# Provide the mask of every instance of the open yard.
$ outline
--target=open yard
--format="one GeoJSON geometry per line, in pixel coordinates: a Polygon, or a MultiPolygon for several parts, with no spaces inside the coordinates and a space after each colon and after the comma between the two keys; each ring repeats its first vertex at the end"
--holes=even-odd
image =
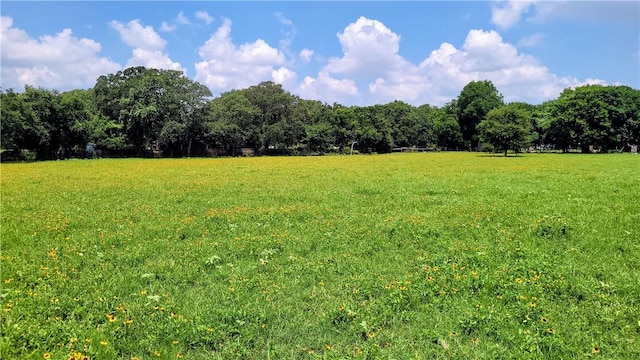
{"type": "Polygon", "coordinates": [[[75,160],[1,165],[1,333],[0,358],[102,359],[321,358],[329,359],[528,358],[640,358],[640,155],[527,154],[509,158],[473,153],[415,153],[366,156],[350,156],[202,159],[129,159],[75,160]]]}

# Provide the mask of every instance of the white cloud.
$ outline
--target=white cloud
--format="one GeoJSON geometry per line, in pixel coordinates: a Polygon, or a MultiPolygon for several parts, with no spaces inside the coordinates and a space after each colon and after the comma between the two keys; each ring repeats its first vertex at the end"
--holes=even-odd
{"type": "Polygon", "coordinates": [[[292,21],[284,16],[282,12],[277,12],[273,14],[279,22],[284,25],[288,29],[281,31],[285,38],[279,41],[279,48],[283,51],[287,58],[295,59],[295,54],[292,53],[291,49],[291,45],[293,40],[297,33],[297,30],[292,21]]]}
{"type": "Polygon", "coordinates": [[[178,27],[174,24],[169,24],[166,22],[162,22],[161,25],[160,30],[164,32],[172,32],[176,30],[177,28],[178,27]]]}
{"type": "Polygon", "coordinates": [[[301,50],[299,54],[300,59],[305,63],[311,62],[310,61],[314,53],[314,51],[310,49],[306,49],[301,50]]]}
{"type": "Polygon", "coordinates": [[[278,20],[281,23],[288,26],[293,26],[293,22],[289,19],[284,16],[282,12],[277,12],[273,14],[278,20]]]}
{"type": "Polygon", "coordinates": [[[195,63],[196,73],[195,80],[208,86],[214,93],[243,88],[258,84],[263,81],[284,81],[289,82],[295,75],[292,71],[283,66],[285,62],[285,57],[282,51],[272,47],[263,40],[259,39],[251,43],[247,43],[237,46],[233,43],[231,36],[231,20],[224,18],[223,23],[199,49],[199,54],[202,61],[195,63]]]}
{"type": "Polygon", "coordinates": [[[491,8],[492,14],[491,21],[501,29],[507,29],[519,22],[523,14],[525,14],[536,1],[524,0],[510,0],[506,1],[494,2],[491,8]]]}
{"type": "Polygon", "coordinates": [[[405,65],[406,61],[398,55],[400,36],[394,33],[379,21],[360,17],[356,22],[348,25],[342,33],[338,33],[337,36],[342,47],[343,54],[341,58],[330,58],[325,68],[328,73],[344,74],[356,77],[375,77],[389,68],[401,68],[405,65]]]}
{"type": "Polygon", "coordinates": [[[141,66],[158,69],[178,70],[186,73],[186,69],[182,68],[180,64],[171,60],[168,55],[159,50],[148,50],[140,48],[136,48],[132,50],[132,57],[127,62],[126,67],[141,66]]]}
{"type": "MultiPolygon", "coordinates": [[[[418,64],[411,63],[399,55],[400,37],[380,22],[361,17],[337,35],[343,50],[343,56],[329,59],[316,78],[307,75],[295,91],[300,95],[326,101],[333,100],[343,103],[347,101],[369,104],[401,100],[415,105],[426,104],[441,105],[457,97],[464,86],[473,80],[491,80],[508,101],[524,101],[536,103],[555,97],[565,88],[582,84],[579,79],[568,77],[560,77],[552,73],[534,57],[518,51],[514,45],[505,42],[497,31],[470,30],[461,48],[445,42],[418,64]]],[[[529,39],[530,46],[537,37],[529,39]]]]}
{"type": "MultiPolygon", "coordinates": [[[[162,22],[161,24],[160,31],[167,32],[171,32],[176,31],[179,25],[194,25],[187,17],[182,11],[178,13],[175,19],[170,22],[162,22]]],[[[198,11],[193,15],[199,20],[206,24],[210,24],[214,19],[205,11],[198,11]]]]}
{"type": "Polygon", "coordinates": [[[344,52],[341,58],[335,57],[329,59],[327,63],[320,71],[317,79],[307,77],[297,91],[306,94],[315,94],[324,100],[336,98],[335,94],[347,95],[351,100],[364,104],[369,103],[392,101],[396,99],[415,103],[421,101],[432,87],[416,65],[410,63],[398,54],[399,49],[400,37],[379,21],[361,17],[357,21],[348,25],[343,32],[336,34],[344,52]],[[359,90],[357,84],[368,83],[368,92],[359,90]],[[333,78],[335,74],[342,77],[342,79],[333,78]],[[313,86],[317,87],[313,92],[309,89],[313,86]]]}
{"type": "Polygon", "coordinates": [[[570,20],[586,22],[598,22],[633,25],[637,30],[637,25],[640,20],[640,3],[636,1],[571,1],[567,0],[557,1],[515,0],[502,0],[493,2],[491,6],[492,17],[490,21],[503,31],[519,23],[524,16],[528,22],[540,23],[558,20],[570,20]]]}
{"type": "Polygon", "coordinates": [[[122,40],[131,47],[137,48],[141,48],[149,50],[156,50],[164,48],[166,41],[159,36],[154,30],[152,26],[143,26],[138,19],[132,20],[128,23],[126,25],[116,20],[112,20],[109,25],[118,32],[122,40]]]}
{"type": "Polygon", "coordinates": [[[163,52],[164,47],[168,43],[156,33],[152,26],[143,26],[139,20],[133,20],[126,24],[114,20],[110,22],[110,26],[118,31],[122,40],[132,48],[132,56],[127,62],[126,67],[137,66],[142,66],[152,68],[175,70],[179,70],[186,73],[186,69],[183,68],[180,63],[174,62],[170,59],[167,53],[163,52]]]}
{"type": "MultiPolygon", "coordinates": [[[[398,55],[400,37],[387,28],[384,24],[376,20],[360,17],[357,21],[348,25],[343,32],[336,34],[343,50],[342,57],[331,57],[316,77],[306,76],[295,92],[301,96],[329,102],[342,102],[346,101],[360,103],[366,102],[365,93],[360,92],[356,83],[360,82],[374,81],[379,78],[383,82],[382,77],[391,72],[402,72],[407,68],[408,62],[398,55]]],[[[314,53],[304,48],[299,55],[303,61],[308,61],[314,53]]],[[[379,95],[385,91],[374,86],[369,89],[379,95]]]]}
{"type": "Polygon", "coordinates": [[[281,67],[276,70],[272,70],[272,78],[274,82],[281,84],[286,88],[290,87],[295,86],[297,76],[295,72],[285,67],[281,67]]]}
{"type": "Polygon", "coordinates": [[[533,103],[537,103],[557,96],[564,88],[578,85],[582,83],[578,79],[569,77],[559,77],[552,73],[535,58],[527,54],[519,53],[513,45],[504,42],[500,35],[494,31],[470,30],[461,49],[457,49],[451,45],[447,44],[431,54],[420,66],[422,71],[435,86],[435,94],[448,94],[452,98],[458,95],[450,89],[442,86],[446,84],[457,84],[458,93],[467,82],[474,80],[490,80],[504,96],[506,101],[525,101],[533,103]]]}
{"type": "Polygon", "coordinates": [[[177,22],[180,24],[186,25],[190,25],[191,23],[189,19],[185,16],[183,12],[179,12],[179,13],[176,18],[176,22],[177,22]]]}
{"type": "Polygon", "coordinates": [[[463,46],[466,53],[466,60],[461,65],[461,70],[465,72],[488,72],[530,63],[535,60],[525,55],[518,54],[517,50],[513,45],[503,42],[501,36],[495,31],[470,30],[463,46]]]}
{"type": "Polygon", "coordinates": [[[320,72],[316,78],[306,76],[295,90],[295,93],[306,99],[313,99],[331,103],[337,102],[346,105],[357,100],[359,93],[357,86],[354,81],[347,79],[338,79],[331,77],[327,72],[320,72]]]}
{"type": "Polygon", "coordinates": [[[368,87],[369,91],[373,97],[382,102],[390,102],[399,99],[406,102],[417,104],[424,95],[432,91],[432,87],[428,82],[418,81],[398,81],[395,79],[388,81],[382,78],[378,78],[374,83],[370,83],[368,87]]]}
{"type": "Polygon", "coordinates": [[[209,15],[206,11],[196,11],[195,13],[195,17],[203,22],[208,25],[212,23],[214,19],[213,17],[209,15]]]}
{"type": "Polygon", "coordinates": [[[74,37],[71,29],[65,29],[54,35],[44,35],[35,40],[25,31],[13,26],[13,18],[3,15],[0,20],[1,61],[2,65],[1,70],[2,87],[19,89],[27,85],[39,86],[61,90],[92,87],[99,76],[121,70],[121,65],[98,55],[101,50],[101,44],[91,39],[74,37]]]}

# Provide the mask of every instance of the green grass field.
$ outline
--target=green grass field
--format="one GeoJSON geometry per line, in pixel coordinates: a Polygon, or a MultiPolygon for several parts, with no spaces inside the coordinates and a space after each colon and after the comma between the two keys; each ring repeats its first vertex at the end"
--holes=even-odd
{"type": "Polygon", "coordinates": [[[527,154],[508,158],[473,153],[423,153],[355,156],[201,159],[127,159],[81,160],[1,165],[1,358],[183,359],[314,359],[427,359],[431,358],[494,359],[640,358],[640,157],[628,154],[596,155],[527,154]]]}

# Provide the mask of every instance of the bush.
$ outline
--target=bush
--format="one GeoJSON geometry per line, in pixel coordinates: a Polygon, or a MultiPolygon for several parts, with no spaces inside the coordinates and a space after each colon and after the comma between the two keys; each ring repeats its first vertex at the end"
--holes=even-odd
{"type": "Polygon", "coordinates": [[[20,149],[14,149],[10,150],[5,150],[0,153],[0,162],[23,161],[35,161],[37,157],[36,152],[32,150],[20,149]]]}

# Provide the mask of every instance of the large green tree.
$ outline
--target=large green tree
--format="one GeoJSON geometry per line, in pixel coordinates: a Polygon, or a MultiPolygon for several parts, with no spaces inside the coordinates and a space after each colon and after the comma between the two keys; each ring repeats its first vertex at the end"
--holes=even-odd
{"type": "Polygon", "coordinates": [[[210,102],[206,120],[208,135],[213,145],[224,149],[227,155],[235,155],[235,149],[240,147],[247,146],[252,147],[257,149],[260,145],[260,133],[261,129],[260,118],[260,110],[249,101],[243,91],[233,90],[222,94],[210,102]]]}
{"type": "Polygon", "coordinates": [[[563,150],[580,147],[587,152],[593,145],[604,151],[627,148],[631,145],[640,143],[640,91],[624,86],[608,86],[590,85],[566,90],[556,99],[535,106],[524,103],[514,103],[504,107],[502,97],[490,81],[474,81],[466,85],[458,97],[440,108],[427,105],[416,107],[400,101],[368,106],[347,106],[302,99],[285,91],[282,85],[267,81],[244,89],[229,91],[214,99],[206,87],[190,80],[179,71],[132,67],[116,73],[99,77],[93,89],[62,92],[29,86],[20,94],[12,90],[0,91],[1,141],[2,148],[29,155],[36,153],[39,159],[53,158],[59,149],[81,151],[87,143],[95,143],[99,148],[121,156],[141,155],[151,144],[160,144],[168,156],[189,156],[193,153],[204,154],[209,146],[222,148],[231,156],[238,147],[252,147],[257,152],[308,154],[319,154],[338,149],[342,153],[356,141],[358,150],[365,152],[389,152],[395,146],[438,147],[442,149],[476,149],[480,140],[501,151],[518,150],[526,145],[545,146],[550,143],[563,150]],[[523,128],[528,131],[527,142],[522,140],[523,128]],[[525,118],[530,122],[526,127],[519,121],[525,118]]]}
{"type": "Polygon", "coordinates": [[[298,146],[297,153],[323,154],[332,150],[336,141],[335,136],[330,120],[329,111],[330,113],[330,106],[319,101],[311,100],[298,99],[291,113],[292,122],[302,126],[304,130],[302,136],[298,141],[298,146]]]}
{"type": "Polygon", "coordinates": [[[502,151],[506,157],[509,150],[513,150],[517,153],[523,148],[527,147],[530,142],[530,131],[531,117],[529,112],[519,104],[509,104],[502,107],[491,110],[483,121],[477,126],[478,136],[481,143],[488,144],[495,150],[502,151]]]}
{"type": "Polygon", "coordinates": [[[491,81],[485,80],[483,81],[473,81],[467,84],[463,89],[457,99],[457,115],[459,124],[463,139],[467,145],[472,149],[477,149],[478,145],[478,140],[476,127],[486,116],[488,112],[503,105],[503,98],[491,81]]]}
{"type": "Polygon", "coordinates": [[[70,130],[70,123],[60,115],[60,97],[58,91],[40,88],[25,86],[24,98],[31,108],[35,117],[35,120],[44,131],[41,132],[39,142],[37,149],[37,155],[39,159],[45,159],[53,157],[55,152],[60,146],[64,147],[70,130]]]}
{"type": "Polygon", "coordinates": [[[432,107],[425,105],[417,108],[401,101],[395,101],[381,106],[382,115],[391,126],[391,133],[393,145],[397,147],[427,147],[435,145],[435,139],[431,114],[432,107]]]}
{"type": "MultiPolygon", "coordinates": [[[[26,98],[25,93],[18,93],[11,89],[0,92],[0,144],[3,150],[11,150],[16,158],[20,158],[21,150],[36,150],[48,142],[49,134],[47,129],[41,121],[26,98]]],[[[3,154],[3,159],[6,158],[7,154],[3,154]]]]}
{"type": "Polygon", "coordinates": [[[188,79],[181,71],[150,69],[143,67],[132,67],[116,73],[99,77],[94,87],[96,108],[105,116],[122,124],[125,135],[139,156],[149,144],[159,141],[162,133],[164,140],[174,139],[164,143],[174,146],[179,142],[187,147],[187,152],[189,156],[192,143],[203,128],[204,117],[202,111],[211,95],[210,90],[203,85],[188,79]]]}
{"type": "Polygon", "coordinates": [[[354,107],[354,114],[357,121],[354,134],[358,150],[362,152],[370,152],[383,153],[390,152],[394,145],[393,141],[391,121],[385,114],[385,108],[382,104],[363,107],[354,107]]]}
{"type": "Polygon", "coordinates": [[[546,136],[548,141],[565,151],[571,148],[578,147],[584,152],[589,152],[592,146],[604,151],[616,148],[623,148],[631,144],[637,144],[640,140],[638,134],[638,126],[640,115],[640,91],[624,86],[585,85],[574,89],[569,88],[564,90],[557,99],[551,102],[549,109],[551,117],[546,136]]]}
{"type": "Polygon", "coordinates": [[[291,146],[295,143],[295,139],[300,138],[304,130],[300,124],[291,121],[290,115],[297,99],[283,89],[281,85],[270,81],[266,81],[246,89],[242,90],[249,102],[259,110],[259,129],[260,143],[258,151],[264,151],[270,148],[286,148],[291,146]]]}
{"type": "Polygon", "coordinates": [[[337,103],[334,103],[328,112],[328,120],[331,125],[335,140],[334,144],[338,147],[340,152],[343,152],[345,149],[350,147],[356,139],[355,133],[358,122],[354,109],[337,103]]]}
{"type": "Polygon", "coordinates": [[[453,100],[440,108],[436,108],[431,112],[433,119],[434,133],[437,145],[440,149],[447,150],[459,150],[463,145],[462,135],[459,124],[457,120],[457,101],[453,100]]]}
{"type": "Polygon", "coordinates": [[[415,129],[415,136],[414,140],[415,146],[431,148],[436,147],[438,142],[438,137],[436,129],[436,116],[437,108],[426,104],[425,104],[413,109],[417,117],[417,121],[415,129]]]}

